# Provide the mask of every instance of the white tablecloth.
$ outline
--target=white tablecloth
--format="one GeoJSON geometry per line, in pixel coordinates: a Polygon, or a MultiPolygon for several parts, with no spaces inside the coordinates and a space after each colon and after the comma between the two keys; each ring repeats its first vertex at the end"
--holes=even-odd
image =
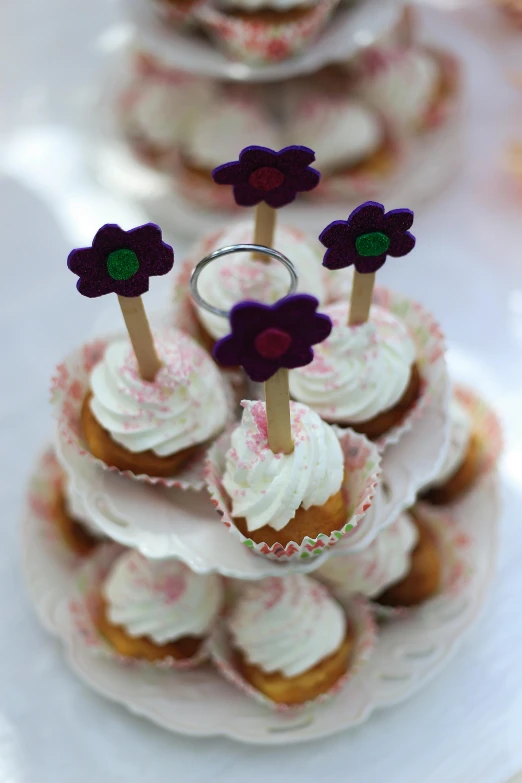
{"type": "MultiPolygon", "coordinates": [[[[522,67],[522,43],[490,9],[472,9],[442,18],[431,11],[424,16],[427,33],[458,50],[468,65],[468,114],[462,175],[443,198],[427,206],[416,218],[417,250],[412,257],[387,264],[379,279],[422,299],[440,318],[448,337],[450,365],[455,375],[476,385],[496,406],[505,421],[507,447],[502,466],[504,509],[498,576],[481,619],[451,664],[422,692],[400,707],[378,714],[358,730],[304,747],[258,749],[222,740],[195,741],[167,734],[93,694],[70,673],[57,643],[39,628],[24,592],[19,567],[18,524],[26,477],[36,453],[51,432],[48,392],[50,373],[63,354],[92,330],[95,318],[111,304],[106,300],[89,301],[78,296],[64,262],[70,247],[88,242],[101,222],[121,221],[125,228],[141,221],[133,209],[100,192],[88,173],[79,128],[105,54],[126,35],[117,7],[104,0],[80,4],[57,0],[4,2],[1,36],[0,188],[1,254],[0,322],[3,350],[0,392],[0,496],[2,544],[0,548],[0,783],[24,783],[173,781],[231,783],[278,781],[441,783],[501,783],[522,766],[522,609],[522,533],[520,525],[522,486],[522,197],[500,168],[506,142],[518,133],[522,140],[522,95],[507,80],[509,68],[522,67]]],[[[163,298],[161,282],[156,281],[150,299],[163,298]]]]}

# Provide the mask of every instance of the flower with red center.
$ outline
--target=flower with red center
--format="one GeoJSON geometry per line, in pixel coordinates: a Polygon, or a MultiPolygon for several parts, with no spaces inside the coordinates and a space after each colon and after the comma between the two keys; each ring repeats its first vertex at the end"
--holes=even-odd
{"type": "Polygon", "coordinates": [[[319,236],[319,240],[327,249],[322,263],[325,267],[332,270],[344,268],[353,264],[358,273],[374,273],[385,263],[387,256],[398,257],[408,254],[415,245],[415,238],[408,230],[413,223],[414,215],[410,209],[396,209],[385,213],[384,206],[380,203],[368,201],[353,210],[346,221],[340,220],[334,221],[327,226],[319,236]]]}
{"type": "Polygon", "coordinates": [[[174,253],[171,246],[163,242],[161,229],[153,223],[149,223],[125,232],[116,224],[106,224],[100,228],[93,239],[92,246],[73,250],[68,257],[67,264],[69,269],[78,276],[77,289],[83,295],[91,298],[113,293],[126,297],[138,297],[149,290],[149,276],[164,275],[170,271],[174,263],[174,253]]]}
{"type": "Polygon", "coordinates": [[[230,315],[231,333],[216,343],[213,354],[219,364],[225,366],[242,366],[249,377],[255,382],[265,382],[281,368],[291,369],[309,364],[313,359],[314,354],[311,346],[326,339],[331,332],[332,324],[328,316],[317,312],[318,300],[306,294],[298,294],[286,297],[271,305],[250,301],[240,302],[233,307],[230,315]]]}
{"type": "Polygon", "coordinates": [[[319,172],[309,166],[315,159],[315,154],[311,149],[301,146],[290,146],[282,149],[278,152],[261,146],[251,146],[242,150],[237,161],[226,163],[214,169],[212,173],[214,181],[218,184],[233,186],[233,192],[236,203],[241,206],[253,206],[263,201],[271,207],[278,208],[286,205],[295,199],[298,192],[309,191],[316,187],[320,178],[319,172]]]}

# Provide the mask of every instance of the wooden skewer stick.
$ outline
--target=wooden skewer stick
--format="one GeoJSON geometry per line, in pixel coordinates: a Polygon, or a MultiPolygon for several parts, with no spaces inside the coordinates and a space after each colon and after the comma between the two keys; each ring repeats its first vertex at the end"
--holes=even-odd
{"type": "Polygon", "coordinates": [[[269,447],[273,453],[280,453],[289,454],[293,452],[294,446],[291,430],[289,385],[287,369],[281,367],[265,384],[265,393],[268,440],[269,447]]]}
{"type": "Polygon", "coordinates": [[[372,297],[375,278],[375,273],[360,273],[354,270],[353,282],[350,300],[348,323],[350,326],[366,322],[368,320],[372,297]]]}
{"type": "Polygon", "coordinates": [[[136,357],[141,377],[145,380],[152,382],[161,366],[161,362],[156,351],[150,326],[144,307],[142,297],[125,297],[118,295],[118,299],[128,332],[136,357]]]}
{"type": "MultiPolygon", "coordinates": [[[[269,206],[265,202],[261,202],[256,206],[255,216],[254,239],[254,244],[262,245],[266,247],[272,248],[273,246],[277,213],[275,209],[269,206]]],[[[256,253],[254,256],[256,259],[266,263],[270,263],[270,257],[256,253]]]]}

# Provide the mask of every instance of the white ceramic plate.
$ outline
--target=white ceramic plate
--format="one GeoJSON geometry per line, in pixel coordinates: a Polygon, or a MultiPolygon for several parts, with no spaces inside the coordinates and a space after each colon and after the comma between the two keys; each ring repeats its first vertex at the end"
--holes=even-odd
{"type": "Polygon", "coordinates": [[[306,49],[300,56],[277,63],[264,65],[251,65],[231,60],[208,39],[171,28],[164,24],[155,12],[154,5],[146,0],[127,0],[126,6],[129,16],[135,27],[135,38],[137,45],[158,56],[166,65],[186,72],[218,79],[233,79],[246,82],[265,81],[277,81],[302,74],[310,73],[329,63],[347,60],[362,47],[372,44],[392,29],[399,20],[403,4],[401,0],[362,0],[350,8],[342,8],[336,12],[334,18],[317,41],[306,49]]]}
{"type": "Polygon", "coordinates": [[[166,672],[123,666],[92,654],[79,637],[68,610],[68,582],[70,573],[54,549],[42,546],[42,532],[46,524],[34,508],[28,507],[23,528],[25,574],[29,592],[38,615],[46,627],[63,639],[69,664],[83,681],[103,696],[173,732],[194,736],[226,736],[242,742],[271,745],[305,742],[327,736],[360,724],[376,709],[400,702],[425,685],[443,666],[456,650],[463,634],[477,616],[494,572],[498,523],[497,476],[491,473],[453,510],[457,525],[466,539],[467,577],[456,591],[441,595],[408,616],[383,625],[375,652],[340,695],[325,705],[290,717],[270,712],[224,682],[210,666],[191,672],[166,672]]]}

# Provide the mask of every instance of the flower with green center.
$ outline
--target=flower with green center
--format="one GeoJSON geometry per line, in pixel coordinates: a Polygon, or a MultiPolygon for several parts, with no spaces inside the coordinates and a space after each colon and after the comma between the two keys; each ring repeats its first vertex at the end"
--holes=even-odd
{"type": "Polygon", "coordinates": [[[91,247],[81,248],[73,250],[68,257],[68,268],[78,276],[77,289],[83,296],[96,297],[111,293],[126,297],[138,297],[149,289],[149,277],[155,275],[163,275],[170,271],[174,262],[174,255],[172,247],[162,241],[161,229],[157,225],[149,223],[126,232],[117,225],[108,224],[100,228],[95,236],[91,247]]]}
{"type": "Polygon", "coordinates": [[[321,242],[327,249],[322,263],[325,267],[332,270],[344,268],[353,264],[358,273],[374,273],[384,264],[388,255],[395,257],[404,256],[412,250],[415,244],[415,238],[408,230],[413,222],[413,212],[408,209],[396,209],[385,213],[384,206],[376,202],[367,202],[354,209],[346,221],[340,220],[332,222],[324,229],[319,238],[321,242]]]}

